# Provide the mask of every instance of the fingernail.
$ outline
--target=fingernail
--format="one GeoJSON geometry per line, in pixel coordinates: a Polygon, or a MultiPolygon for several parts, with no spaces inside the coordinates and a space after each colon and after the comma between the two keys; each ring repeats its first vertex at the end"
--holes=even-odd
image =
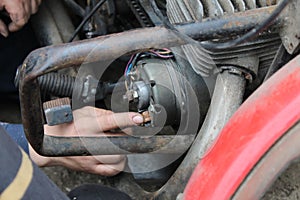
{"type": "Polygon", "coordinates": [[[135,115],[132,119],[134,123],[139,124],[143,123],[143,117],[138,115],[136,117],[135,115]]]}

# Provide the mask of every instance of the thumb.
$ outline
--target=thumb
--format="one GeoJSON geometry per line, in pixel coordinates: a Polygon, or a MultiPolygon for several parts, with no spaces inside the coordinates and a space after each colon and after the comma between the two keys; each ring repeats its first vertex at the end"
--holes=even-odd
{"type": "Polygon", "coordinates": [[[0,34],[4,36],[4,37],[8,37],[9,33],[8,29],[5,23],[0,19],[0,34]]]}

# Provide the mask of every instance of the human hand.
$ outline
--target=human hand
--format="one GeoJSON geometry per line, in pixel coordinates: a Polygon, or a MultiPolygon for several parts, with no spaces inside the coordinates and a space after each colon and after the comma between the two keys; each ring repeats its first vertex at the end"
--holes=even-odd
{"type": "Polygon", "coordinates": [[[5,9],[9,16],[12,22],[7,27],[5,23],[1,20],[0,21],[0,33],[5,37],[9,36],[9,32],[13,32],[21,29],[28,21],[31,15],[36,13],[40,4],[42,0],[0,0],[0,11],[4,10],[5,9]]]}
{"type": "MultiPolygon", "coordinates": [[[[103,136],[107,134],[115,134],[107,132],[107,131],[118,128],[124,128],[137,125],[143,123],[143,117],[137,113],[114,113],[111,111],[89,107],[83,108],[73,112],[74,122],[55,126],[44,126],[46,135],[70,137],[73,136],[103,136]]],[[[30,156],[35,163],[40,166],[50,166],[61,165],[74,170],[87,172],[107,176],[111,176],[115,175],[124,169],[126,162],[126,157],[120,155],[90,156],[68,157],[45,157],[38,155],[30,146],[30,156]]]]}

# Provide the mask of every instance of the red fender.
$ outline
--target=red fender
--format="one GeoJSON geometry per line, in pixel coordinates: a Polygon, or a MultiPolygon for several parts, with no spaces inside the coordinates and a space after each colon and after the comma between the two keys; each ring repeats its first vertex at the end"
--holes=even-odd
{"type": "Polygon", "coordinates": [[[281,136],[300,119],[300,55],[290,62],[279,71],[248,98],[233,116],[222,131],[214,144],[199,163],[192,175],[184,192],[184,200],[211,199],[221,200],[229,199],[235,192],[254,166],[260,159],[281,136]]]}

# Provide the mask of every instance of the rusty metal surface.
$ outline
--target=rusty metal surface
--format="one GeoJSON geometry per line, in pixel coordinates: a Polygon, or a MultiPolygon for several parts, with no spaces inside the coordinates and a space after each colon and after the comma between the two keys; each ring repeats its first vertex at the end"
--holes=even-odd
{"type": "Polygon", "coordinates": [[[135,153],[146,153],[150,152],[156,154],[173,154],[182,153],[187,150],[194,139],[193,135],[164,136],[144,137],[121,136],[91,137],[57,137],[44,135],[44,140],[43,151],[44,155],[59,156],[71,156],[94,155],[117,155],[135,153]]]}
{"type": "MultiPolygon", "coordinates": [[[[46,155],[43,149],[44,132],[43,125],[42,103],[40,99],[40,92],[37,77],[56,70],[80,65],[84,62],[87,63],[97,61],[104,61],[113,60],[120,56],[134,51],[152,48],[158,48],[171,47],[185,44],[188,42],[180,38],[173,32],[163,27],[154,27],[129,31],[100,37],[93,39],[66,44],[47,47],[39,49],[31,53],[26,59],[21,69],[20,83],[19,87],[21,104],[22,118],[26,135],[29,142],[38,153],[46,155]]],[[[269,7],[253,11],[245,12],[242,14],[238,14],[216,20],[208,20],[203,22],[177,26],[178,30],[196,39],[204,40],[214,38],[218,38],[227,35],[241,33],[253,27],[267,16],[275,7],[269,7]]]]}
{"type": "MultiPolygon", "coordinates": [[[[245,33],[254,27],[266,18],[273,12],[276,6],[270,6],[263,8],[257,9],[244,12],[235,13],[231,15],[227,15],[217,18],[207,18],[201,22],[191,23],[183,25],[179,25],[175,26],[179,32],[187,35],[192,38],[200,40],[219,39],[245,33]]],[[[273,29],[283,26],[284,19],[287,13],[282,14],[275,22],[273,29]]]]}

